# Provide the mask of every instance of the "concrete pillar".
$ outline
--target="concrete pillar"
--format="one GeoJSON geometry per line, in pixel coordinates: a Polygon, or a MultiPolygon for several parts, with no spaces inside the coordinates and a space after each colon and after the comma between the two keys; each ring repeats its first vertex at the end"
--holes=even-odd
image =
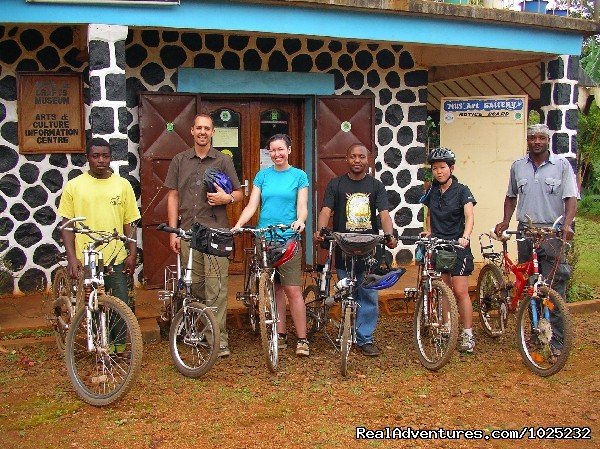
{"type": "Polygon", "coordinates": [[[573,163],[576,158],[577,148],[578,106],[577,107],[578,93],[579,56],[562,55],[541,64],[541,81],[540,102],[542,113],[541,121],[549,126],[551,133],[551,149],[556,154],[562,154],[570,159],[573,163]]]}
{"type": "Polygon", "coordinates": [[[111,145],[113,161],[120,165],[119,161],[127,163],[128,146],[127,127],[131,120],[131,115],[126,107],[125,42],[128,32],[128,26],[89,24],[88,30],[89,72],[90,96],[90,113],[89,117],[92,136],[105,138],[111,145]]]}

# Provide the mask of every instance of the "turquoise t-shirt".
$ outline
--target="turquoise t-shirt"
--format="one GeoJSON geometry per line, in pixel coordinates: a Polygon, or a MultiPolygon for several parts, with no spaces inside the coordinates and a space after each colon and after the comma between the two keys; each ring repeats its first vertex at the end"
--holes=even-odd
{"type": "MultiPolygon", "coordinates": [[[[259,216],[258,227],[264,227],[277,224],[282,224],[289,225],[297,219],[297,198],[299,189],[305,188],[309,185],[307,175],[304,171],[294,167],[290,167],[283,171],[276,171],[272,165],[270,167],[260,170],[253,181],[253,185],[261,189],[261,206],[259,216]]],[[[288,237],[292,235],[292,231],[286,231],[283,237],[288,237]]]]}

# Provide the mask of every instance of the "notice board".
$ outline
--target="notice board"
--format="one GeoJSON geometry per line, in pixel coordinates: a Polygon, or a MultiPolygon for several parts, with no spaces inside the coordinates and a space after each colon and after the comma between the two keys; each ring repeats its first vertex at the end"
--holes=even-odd
{"type": "Polygon", "coordinates": [[[68,73],[54,73],[37,72],[33,73],[19,73],[17,78],[18,86],[18,100],[17,104],[18,114],[19,149],[21,153],[60,153],[83,152],[85,145],[85,132],[83,116],[82,80],[80,74],[68,73]]]}
{"type": "MultiPolygon", "coordinates": [[[[508,184],[509,172],[512,162],[526,154],[527,96],[491,96],[489,97],[449,97],[441,99],[440,124],[440,138],[441,146],[447,147],[456,153],[457,160],[454,173],[460,182],[469,186],[477,202],[475,209],[475,224],[471,239],[472,252],[477,261],[481,261],[478,237],[483,232],[487,232],[503,219],[503,204],[508,184]]],[[[510,228],[516,227],[514,216],[510,228]]],[[[515,250],[511,246],[511,254],[515,250]]]]}

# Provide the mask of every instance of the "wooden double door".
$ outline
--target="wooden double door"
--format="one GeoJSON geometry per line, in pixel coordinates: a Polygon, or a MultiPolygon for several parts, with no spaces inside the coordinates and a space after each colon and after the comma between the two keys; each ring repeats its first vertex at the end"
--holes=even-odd
{"type": "MultiPolygon", "coordinates": [[[[191,147],[194,143],[190,132],[196,113],[206,113],[212,116],[216,128],[213,140],[213,147],[231,156],[244,192],[244,201],[228,207],[228,224],[233,225],[247,202],[254,177],[259,169],[272,163],[264,145],[268,138],[277,133],[287,133],[292,139],[291,165],[304,169],[305,154],[304,129],[305,123],[314,124],[315,140],[311,178],[313,194],[313,222],[320,207],[326,184],[333,177],[346,172],[345,153],[350,144],[361,142],[375,155],[374,132],[375,120],[373,96],[336,96],[315,98],[315,117],[304,117],[304,98],[274,98],[214,97],[192,94],[149,93],[141,93],[139,110],[141,199],[142,205],[142,234],[144,253],[144,283],[149,288],[161,286],[164,280],[164,266],[175,262],[175,257],[169,247],[169,236],[156,230],[157,225],[167,221],[166,202],[167,188],[163,185],[171,159],[178,153],[191,147]]],[[[236,237],[236,248],[230,266],[230,273],[241,273],[243,269],[243,249],[251,244],[249,237],[236,237]]],[[[256,224],[256,215],[249,224],[256,224]]]]}
{"type": "MultiPolygon", "coordinates": [[[[175,257],[169,247],[169,235],[156,230],[156,226],[167,220],[166,201],[167,188],[163,185],[171,159],[178,153],[192,147],[193,140],[190,132],[196,113],[206,113],[212,117],[215,127],[213,147],[232,157],[244,195],[244,200],[228,207],[228,222],[232,227],[248,200],[254,177],[259,169],[272,164],[265,145],[268,138],[277,133],[286,133],[292,138],[293,146],[289,161],[292,165],[302,168],[304,159],[304,135],[301,131],[303,120],[302,102],[298,99],[217,99],[191,94],[173,94],[143,93],[141,97],[139,117],[141,162],[140,166],[142,193],[142,233],[144,252],[144,280],[147,287],[162,286],[164,265],[175,262],[175,257]]],[[[236,240],[235,251],[230,266],[230,273],[242,273],[244,248],[251,244],[248,236],[238,236],[236,240]]],[[[256,225],[256,215],[249,224],[256,225]]]]}

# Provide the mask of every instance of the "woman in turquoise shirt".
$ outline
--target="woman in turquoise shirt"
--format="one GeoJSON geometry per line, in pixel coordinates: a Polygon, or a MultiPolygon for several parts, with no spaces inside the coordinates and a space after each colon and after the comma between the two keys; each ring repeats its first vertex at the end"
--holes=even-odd
{"type": "MultiPolygon", "coordinates": [[[[280,224],[288,225],[295,231],[300,232],[304,230],[308,212],[308,179],[305,172],[289,164],[289,156],[292,150],[290,137],[285,134],[276,134],[267,141],[267,147],[273,165],[258,172],[253,182],[253,188],[248,202],[233,229],[239,228],[248,222],[260,206],[258,227],[280,224]]],[[[285,315],[287,297],[293,322],[296,329],[298,340],[295,353],[300,356],[309,356],[309,348],[306,336],[306,311],[301,288],[301,266],[302,252],[300,249],[292,259],[278,267],[278,275],[275,291],[277,306],[281,318],[277,325],[279,349],[287,348],[287,336],[285,315]]],[[[286,231],[288,237],[293,231],[286,231]]]]}

